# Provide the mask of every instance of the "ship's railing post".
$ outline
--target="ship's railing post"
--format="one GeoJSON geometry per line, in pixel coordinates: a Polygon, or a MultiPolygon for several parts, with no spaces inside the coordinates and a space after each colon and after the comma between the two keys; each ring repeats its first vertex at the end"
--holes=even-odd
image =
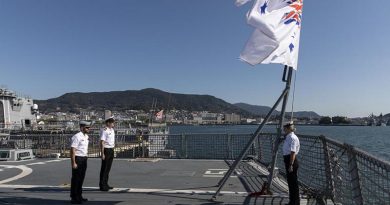
{"type": "Polygon", "coordinates": [[[132,152],[133,156],[134,159],[136,155],[136,150],[137,146],[133,146],[132,152]]]}
{"type": "Polygon", "coordinates": [[[143,137],[142,135],[141,135],[137,137],[137,144],[134,149],[135,149],[135,156],[134,158],[142,156],[141,155],[141,145],[143,137]]]}
{"type": "Polygon", "coordinates": [[[39,153],[42,157],[42,150],[40,137],[38,134],[37,139],[38,137],[37,148],[37,153],[39,153]]]}
{"type": "Polygon", "coordinates": [[[24,134],[23,137],[23,149],[26,149],[26,134],[24,134]]]}
{"type": "Polygon", "coordinates": [[[57,146],[59,146],[59,150],[58,150],[60,154],[60,156],[61,156],[64,150],[63,147],[64,147],[63,144],[63,139],[65,134],[61,133],[59,137],[58,138],[59,145],[57,146]]]}
{"type": "Polygon", "coordinates": [[[361,183],[359,173],[357,161],[356,156],[353,145],[345,144],[344,145],[347,151],[348,161],[348,166],[349,170],[348,170],[351,177],[352,193],[353,201],[354,201],[356,205],[363,205],[363,200],[361,183]]]}
{"type": "Polygon", "coordinates": [[[145,141],[143,138],[141,142],[142,146],[142,158],[146,157],[145,156],[145,141]]]}
{"type": "Polygon", "coordinates": [[[261,146],[261,134],[257,139],[257,159],[260,161],[262,158],[262,154],[261,151],[262,153],[261,146]]]}
{"type": "Polygon", "coordinates": [[[95,157],[102,157],[100,156],[100,152],[98,152],[97,148],[95,146],[95,137],[97,136],[93,135],[89,135],[91,136],[90,141],[92,141],[92,146],[91,146],[93,151],[91,152],[96,153],[94,154],[98,156],[92,156],[95,157]]]}
{"type": "Polygon", "coordinates": [[[322,142],[324,154],[325,164],[325,173],[327,184],[327,193],[325,193],[328,197],[329,195],[334,202],[335,198],[335,192],[336,194],[335,186],[334,177],[337,177],[332,175],[332,164],[330,161],[330,153],[328,148],[328,144],[326,138],[326,137],[321,135],[320,138],[321,142],[322,142]]]}
{"type": "Polygon", "coordinates": [[[187,157],[187,144],[186,135],[183,133],[181,136],[181,158],[187,159],[188,155],[187,157]]]}
{"type": "Polygon", "coordinates": [[[231,134],[228,133],[227,136],[227,147],[228,151],[227,149],[228,153],[227,152],[228,156],[227,158],[229,159],[233,159],[233,152],[232,145],[231,134]]]}
{"type": "Polygon", "coordinates": [[[63,135],[62,138],[62,153],[65,157],[66,154],[67,146],[69,142],[69,138],[68,135],[63,135]]]}
{"type": "MultiPolygon", "coordinates": [[[[51,137],[50,135],[49,148],[50,152],[55,148],[55,140],[53,134],[51,137]]],[[[50,155],[52,153],[48,154],[50,155]]]]}

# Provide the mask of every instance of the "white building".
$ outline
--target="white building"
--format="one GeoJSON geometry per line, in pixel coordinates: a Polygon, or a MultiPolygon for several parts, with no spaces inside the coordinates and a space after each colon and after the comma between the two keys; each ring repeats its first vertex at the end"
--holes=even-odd
{"type": "Polygon", "coordinates": [[[232,124],[239,124],[241,121],[241,116],[237,114],[233,113],[231,114],[225,114],[225,123],[232,124]]]}
{"type": "Polygon", "coordinates": [[[193,124],[222,124],[222,115],[221,115],[217,113],[211,113],[204,111],[203,112],[197,113],[192,113],[193,119],[193,124]]]}
{"type": "Polygon", "coordinates": [[[104,115],[104,119],[107,119],[113,116],[111,110],[105,110],[104,115]]]}

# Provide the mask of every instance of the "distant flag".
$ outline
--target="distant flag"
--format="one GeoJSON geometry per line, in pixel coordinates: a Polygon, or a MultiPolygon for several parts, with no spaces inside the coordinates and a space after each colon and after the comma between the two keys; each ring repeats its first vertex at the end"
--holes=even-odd
{"type": "Polygon", "coordinates": [[[156,119],[161,120],[163,117],[163,111],[165,110],[163,110],[159,111],[158,113],[156,113],[155,117],[156,115],[156,119]]]}
{"type": "MultiPolygon", "coordinates": [[[[261,64],[277,63],[287,65],[297,69],[299,48],[299,43],[301,26],[302,14],[303,0],[255,0],[254,5],[247,15],[247,23],[256,28],[255,29],[240,55],[240,59],[252,65],[261,64]]],[[[240,7],[251,0],[236,0],[236,5],[240,7]]]]}

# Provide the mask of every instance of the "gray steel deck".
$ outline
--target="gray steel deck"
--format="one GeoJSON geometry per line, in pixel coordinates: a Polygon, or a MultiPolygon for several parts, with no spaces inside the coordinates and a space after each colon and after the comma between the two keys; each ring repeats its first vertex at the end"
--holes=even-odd
{"type": "MultiPolygon", "coordinates": [[[[88,167],[84,187],[84,194],[90,201],[84,204],[195,204],[284,204],[288,202],[287,193],[281,181],[281,187],[274,189],[274,197],[247,197],[247,192],[259,191],[262,183],[266,178],[257,168],[249,163],[242,163],[237,174],[229,179],[228,184],[218,199],[221,202],[214,202],[208,201],[216,189],[216,185],[228,168],[227,162],[220,160],[165,160],[133,161],[125,159],[115,159],[110,176],[110,184],[116,188],[109,192],[99,192],[98,183],[100,167],[100,159],[93,158],[88,160],[88,167]]],[[[39,159],[30,161],[16,162],[0,162],[0,204],[69,204],[69,191],[71,172],[69,159],[52,160],[48,159],[39,159]]],[[[302,204],[316,204],[307,200],[302,200],[302,204]]]]}

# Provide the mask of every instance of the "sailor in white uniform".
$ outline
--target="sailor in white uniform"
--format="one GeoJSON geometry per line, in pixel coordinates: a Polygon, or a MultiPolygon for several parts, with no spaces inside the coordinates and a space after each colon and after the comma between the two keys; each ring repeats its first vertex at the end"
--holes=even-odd
{"type": "Polygon", "coordinates": [[[109,185],[108,186],[109,172],[110,172],[114,156],[115,140],[115,132],[113,128],[114,127],[114,123],[115,121],[113,117],[109,117],[109,118],[105,120],[106,127],[102,130],[100,137],[101,157],[102,161],[100,173],[100,179],[99,186],[101,191],[108,191],[109,189],[113,189],[113,187],[109,185]]]}
{"type": "Polygon", "coordinates": [[[89,136],[88,136],[90,125],[91,127],[91,122],[84,121],[80,121],[80,131],[72,137],[70,154],[71,152],[71,162],[72,172],[71,187],[71,191],[70,195],[72,204],[80,204],[83,202],[88,201],[88,199],[82,197],[82,188],[84,180],[87,167],[88,150],[89,140],[89,136]]]}
{"type": "Polygon", "coordinates": [[[299,205],[300,203],[299,191],[298,180],[298,166],[299,168],[297,157],[300,147],[300,143],[298,137],[294,134],[295,129],[293,124],[289,123],[289,124],[284,125],[284,131],[286,135],[285,138],[283,146],[283,152],[284,160],[286,171],[287,179],[289,190],[289,197],[290,201],[287,205],[299,205]]]}

